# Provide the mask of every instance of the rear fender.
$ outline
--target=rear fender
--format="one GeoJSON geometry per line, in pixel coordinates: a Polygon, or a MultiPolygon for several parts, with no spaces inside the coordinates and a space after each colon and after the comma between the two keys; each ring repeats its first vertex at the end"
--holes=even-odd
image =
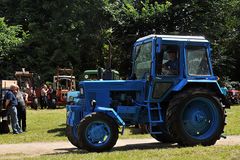
{"type": "Polygon", "coordinates": [[[225,107],[226,108],[230,108],[230,104],[227,99],[219,85],[217,81],[215,80],[183,80],[179,82],[178,85],[176,85],[173,89],[173,91],[178,92],[182,90],[183,90],[195,87],[201,87],[210,89],[216,93],[216,95],[220,97],[222,102],[225,107]]]}

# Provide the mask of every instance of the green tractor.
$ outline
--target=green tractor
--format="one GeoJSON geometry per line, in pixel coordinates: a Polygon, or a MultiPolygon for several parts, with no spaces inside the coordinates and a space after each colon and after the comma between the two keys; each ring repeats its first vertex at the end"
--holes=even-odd
{"type": "Polygon", "coordinates": [[[84,73],[84,80],[101,80],[99,79],[106,80],[118,80],[120,79],[119,72],[115,70],[103,69],[104,68],[99,68],[96,70],[85,70],[84,73]]]}

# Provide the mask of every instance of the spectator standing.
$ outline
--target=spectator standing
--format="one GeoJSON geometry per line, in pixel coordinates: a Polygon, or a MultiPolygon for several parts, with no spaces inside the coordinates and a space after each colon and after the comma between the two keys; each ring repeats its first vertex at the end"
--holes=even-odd
{"type": "Polygon", "coordinates": [[[47,97],[48,89],[48,88],[46,84],[44,84],[41,90],[41,109],[46,108],[47,108],[48,104],[47,105],[48,101],[47,97]]]}
{"type": "Polygon", "coordinates": [[[22,131],[18,123],[17,111],[17,107],[18,103],[17,100],[16,95],[18,91],[19,86],[14,84],[10,86],[10,90],[6,93],[4,98],[5,100],[5,107],[6,107],[11,118],[11,122],[13,133],[13,134],[17,134],[22,133],[22,131]]]}
{"type": "Polygon", "coordinates": [[[55,94],[53,87],[52,89],[52,85],[48,85],[48,94],[47,92],[48,96],[48,107],[52,108],[56,108],[56,103],[55,98],[56,94],[55,96],[56,92],[55,94]]]}
{"type": "Polygon", "coordinates": [[[26,104],[25,102],[28,97],[27,93],[21,92],[23,91],[18,90],[16,97],[17,97],[18,102],[17,111],[18,115],[17,118],[18,116],[18,120],[19,126],[23,129],[21,130],[25,132],[26,130],[26,104]]]}

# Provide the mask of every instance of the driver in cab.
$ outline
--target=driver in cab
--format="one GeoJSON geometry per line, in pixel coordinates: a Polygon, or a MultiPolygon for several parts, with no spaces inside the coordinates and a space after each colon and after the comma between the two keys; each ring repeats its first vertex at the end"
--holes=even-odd
{"type": "Polygon", "coordinates": [[[175,50],[169,50],[168,52],[167,50],[168,56],[168,60],[167,62],[163,64],[163,72],[165,72],[165,74],[174,75],[178,74],[178,64],[177,51],[175,50]]]}

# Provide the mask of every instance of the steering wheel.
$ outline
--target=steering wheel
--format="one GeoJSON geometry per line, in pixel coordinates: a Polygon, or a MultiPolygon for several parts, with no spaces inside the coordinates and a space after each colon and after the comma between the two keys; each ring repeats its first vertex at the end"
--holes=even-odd
{"type": "Polygon", "coordinates": [[[166,68],[168,67],[163,67],[162,70],[161,74],[164,75],[172,74],[171,73],[170,69],[166,68]]]}

